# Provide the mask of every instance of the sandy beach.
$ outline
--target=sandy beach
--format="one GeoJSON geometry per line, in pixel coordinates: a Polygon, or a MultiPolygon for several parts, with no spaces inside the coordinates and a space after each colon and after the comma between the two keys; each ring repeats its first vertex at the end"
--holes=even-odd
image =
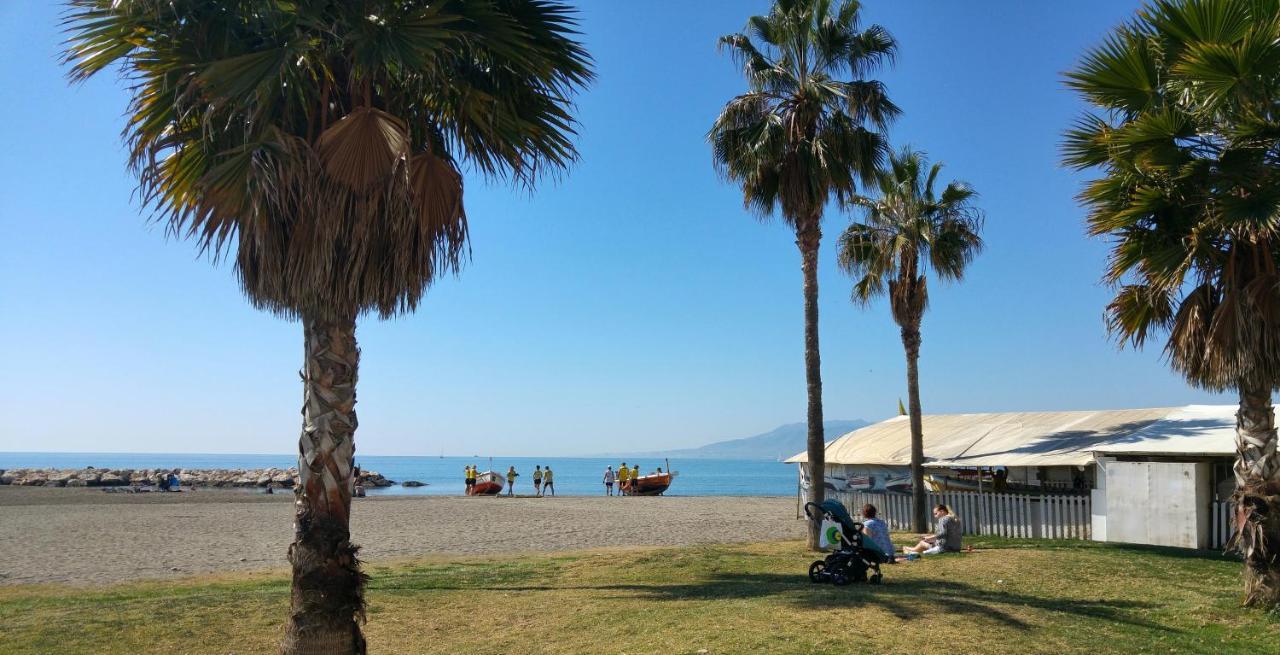
{"type": "MultiPolygon", "coordinates": [[[[240,491],[203,490],[179,494],[111,494],[98,489],[0,488],[0,584],[65,583],[90,585],[218,572],[286,567],[285,552],[291,539],[292,493],[266,495],[240,491]]],[[[802,538],[803,524],[795,519],[794,498],[730,497],[668,497],[634,498],[580,497],[544,498],[495,498],[380,496],[355,501],[352,529],[367,561],[423,555],[460,555],[592,549],[625,546],[667,546],[802,538]]]]}

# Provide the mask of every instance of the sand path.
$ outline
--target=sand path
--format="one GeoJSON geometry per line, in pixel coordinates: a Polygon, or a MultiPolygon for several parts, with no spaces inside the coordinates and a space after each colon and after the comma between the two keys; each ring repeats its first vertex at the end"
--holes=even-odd
{"type": "MultiPolygon", "coordinates": [[[[201,491],[179,494],[108,494],[96,489],[57,489],[0,487],[0,584],[58,583],[96,584],[217,572],[283,567],[292,529],[292,494],[261,495],[240,491],[201,491]]],[[[352,529],[367,561],[436,553],[449,555],[555,551],[634,545],[664,546],[802,538],[803,524],[795,519],[794,498],[667,497],[641,498],[572,497],[552,498],[479,498],[410,496],[382,496],[356,500],[352,529]]]]}

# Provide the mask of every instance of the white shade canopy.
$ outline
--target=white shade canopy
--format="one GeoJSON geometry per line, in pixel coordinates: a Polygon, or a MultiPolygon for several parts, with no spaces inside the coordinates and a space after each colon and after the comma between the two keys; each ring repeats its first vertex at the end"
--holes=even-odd
{"type": "MultiPolygon", "coordinates": [[[[1235,406],[1192,405],[1184,407],[1115,410],[927,415],[922,417],[926,467],[1025,466],[1078,466],[1093,463],[1095,455],[1141,454],[1146,455],[1235,455],[1235,406]]],[[[830,464],[855,464],[903,466],[910,465],[910,430],[908,416],[899,416],[854,431],[826,444],[826,461],[830,464]]],[[[807,462],[807,454],[802,452],[785,461],[792,463],[807,462]]]]}

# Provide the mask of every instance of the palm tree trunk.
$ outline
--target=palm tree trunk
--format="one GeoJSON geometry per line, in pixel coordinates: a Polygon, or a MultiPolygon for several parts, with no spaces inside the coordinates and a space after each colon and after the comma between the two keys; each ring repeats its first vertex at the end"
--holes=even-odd
{"type": "Polygon", "coordinates": [[[335,319],[308,315],[303,318],[305,344],[303,426],[299,447],[299,483],[296,488],[295,539],[288,552],[293,571],[290,616],[281,650],[284,655],[359,655],[365,653],[365,642],[360,629],[364,611],[363,588],[368,577],[361,572],[357,546],[350,543],[349,520],[354,481],[354,446],[356,386],[359,359],[354,316],[335,319]]]}
{"type": "Polygon", "coordinates": [[[918,363],[921,340],[918,324],[901,328],[901,337],[907,362],[908,408],[911,439],[911,463],[910,467],[912,495],[912,528],[914,532],[923,533],[928,532],[928,511],[924,485],[923,458],[922,414],[919,390],[918,363]]]}
{"type": "Polygon", "coordinates": [[[1240,405],[1237,417],[1237,459],[1234,467],[1237,489],[1232,498],[1236,508],[1236,530],[1230,547],[1243,556],[1245,566],[1245,605],[1269,608],[1280,606],[1280,457],[1277,453],[1277,432],[1269,385],[1250,386],[1242,384],[1240,388],[1240,405]]]}
{"type": "MultiPolygon", "coordinates": [[[[820,367],[817,263],[821,232],[816,226],[800,232],[797,240],[802,256],[804,307],[804,342],[807,391],[807,458],[811,481],[808,501],[821,504],[825,496],[825,443],[823,421],[821,371],[820,367]]],[[[806,545],[811,549],[818,549],[820,526],[818,522],[810,521],[806,545]]]]}

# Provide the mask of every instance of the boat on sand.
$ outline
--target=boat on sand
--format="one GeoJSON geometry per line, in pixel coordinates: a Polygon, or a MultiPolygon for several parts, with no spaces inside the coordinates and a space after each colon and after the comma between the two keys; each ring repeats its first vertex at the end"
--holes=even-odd
{"type": "Polygon", "coordinates": [[[503,476],[497,472],[491,470],[476,474],[475,484],[467,490],[468,495],[479,496],[491,496],[499,494],[504,487],[505,483],[503,476]]]}
{"type": "Polygon", "coordinates": [[[664,472],[641,476],[631,481],[631,495],[648,496],[662,495],[667,490],[678,473],[674,472],[664,472]]]}

